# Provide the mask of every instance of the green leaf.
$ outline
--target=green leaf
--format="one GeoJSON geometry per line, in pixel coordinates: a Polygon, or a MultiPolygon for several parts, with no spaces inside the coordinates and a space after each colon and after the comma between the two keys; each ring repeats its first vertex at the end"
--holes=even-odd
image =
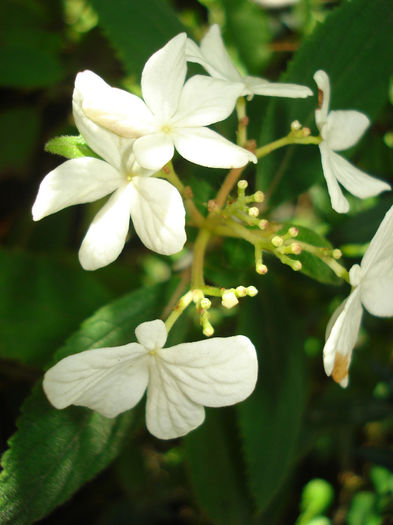
{"type": "MultiPolygon", "coordinates": [[[[300,255],[289,255],[290,258],[298,260],[303,264],[300,272],[314,279],[323,283],[338,285],[342,284],[342,281],[324,261],[319,257],[305,250],[304,249],[300,255]]],[[[316,247],[324,247],[331,250],[333,247],[329,241],[311,229],[301,226],[295,225],[299,232],[294,242],[300,241],[316,247]]],[[[292,225],[293,224],[287,224],[280,233],[285,234],[292,225]]]]}
{"type": "MultiPolygon", "coordinates": [[[[282,80],[309,85],[316,94],[317,90],[312,77],[316,70],[323,69],[329,74],[332,88],[331,109],[355,109],[366,113],[372,121],[383,107],[387,99],[389,78],[392,69],[393,51],[391,44],[391,28],[393,24],[393,13],[390,0],[353,0],[349,2],[344,2],[329,15],[324,23],[319,25],[298,51],[282,80]]],[[[293,146],[281,151],[277,151],[265,158],[258,165],[258,185],[266,192],[274,180],[274,190],[269,204],[274,205],[296,196],[318,181],[323,182],[319,151],[316,147],[293,146]]],[[[291,121],[297,120],[315,130],[314,121],[314,111],[317,106],[316,96],[305,99],[271,99],[263,124],[261,140],[264,145],[288,133],[291,121]]]]}
{"type": "Polygon", "coordinates": [[[231,425],[230,416],[233,415],[231,410],[207,410],[207,418],[203,425],[184,438],[185,454],[185,459],[188,466],[191,484],[199,503],[216,525],[237,525],[241,523],[250,523],[251,513],[251,507],[242,474],[239,470],[238,445],[233,438],[236,434],[236,429],[231,425]]]}
{"type": "Polygon", "coordinates": [[[280,489],[293,468],[297,452],[296,447],[301,429],[307,388],[304,371],[305,366],[302,340],[295,325],[282,298],[284,294],[275,285],[270,276],[264,276],[263,281],[263,291],[250,302],[243,303],[240,313],[238,332],[250,337],[259,352],[260,373],[256,389],[251,397],[237,407],[241,434],[248,478],[252,494],[259,509],[264,511],[280,489]]]}
{"type": "Polygon", "coordinates": [[[113,46],[118,52],[128,74],[136,75],[138,79],[145,63],[148,58],[171,38],[184,30],[184,26],[179,21],[176,14],[170,7],[166,0],[148,0],[144,2],[137,0],[113,0],[109,2],[105,0],[93,0],[93,6],[99,16],[99,24],[113,46]]]}
{"type": "Polygon", "coordinates": [[[80,135],[78,136],[62,136],[56,137],[47,142],[45,146],[45,151],[54,154],[60,155],[64,157],[69,159],[88,156],[89,157],[100,158],[87,144],[83,137],[80,135]]]}
{"type": "MultiPolygon", "coordinates": [[[[0,522],[4,525],[27,525],[40,519],[69,498],[78,488],[108,465],[118,453],[123,442],[127,439],[132,419],[132,411],[113,419],[107,419],[87,409],[73,406],[61,411],[52,408],[42,392],[41,386],[37,385],[31,396],[25,403],[17,425],[18,429],[10,441],[10,448],[3,457],[4,470],[0,478],[0,522]]],[[[162,309],[165,285],[146,289],[139,289],[102,308],[84,323],[81,327],[56,354],[56,360],[91,348],[124,344],[134,339],[133,331],[140,322],[156,318],[162,309]]]]}
{"type": "Polygon", "coordinates": [[[20,360],[24,363],[41,367],[51,359],[55,350],[86,316],[90,315],[95,309],[113,298],[112,294],[100,283],[95,275],[84,271],[78,267],[73,267],[61,261],[31,254],[15,252],[0,251],[0,357],[20,360]]]}

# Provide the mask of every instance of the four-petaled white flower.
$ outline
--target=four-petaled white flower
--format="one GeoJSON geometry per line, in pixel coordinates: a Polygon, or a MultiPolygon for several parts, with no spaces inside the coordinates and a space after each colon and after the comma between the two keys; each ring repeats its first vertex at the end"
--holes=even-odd
{"type": "Polygon", "coordinates": [[[353,348],[356,342],[363,312],[362,306],[373,315],[381,317],[388,317],[393,316],[393,205],[386,214],[362,259],[360,266],[356,264],[350,269],[350,282],[353,288],[348,298],[337,308],[329,322],[326,332],[327,340],[323,352],[326,375],[332,375],[333,379],[345,388],[348,383],[348,372],[353,348]]]}
{"type": "Polygon", "coordinates": [[[103,85],[99,78],[90,73],[88,77],[91,84],[89,92],[83,100],[82,108],[86,115],[95,122],[121,136],[134,139],[133,152],[138,163],[146,169],[159,170],[173,157],[175,148],[185,159],[202,166],[218,168],[235,168],[244,166],[250,161],[257,163],[255,155],[231,142],[205,126],[225,119],[232,113],[237,98],[241,90],[239,86],[233,85],[202,75],[195,75],[185,82],[187,64],[185,56],[186,34],[182,33],[173,38],[162,48],[150,57],[142,72],[141,87],[144,100],[130,93],[103,85]]]}
{"type": "Polygon", "coordinates": [[[262,78],[253,76],[243,76],[235,66],[232,61],[224,45],[219,26],[216,24],[211,26],[201,41],[199,48],[196,43],[189,39],[187,40],[186,55],[188,61],[200,63],[211,76],[217,79],[221,79],[228,86],[241,86],[239,95],[251,97],[255,95],[277,96],[295,98],[304,98],[313,94],[310,88],[296,84],[280,83],[276,83],[270,82],[262,78]]]}
{"type": "Polygon", "coordinates": [[[360,198],[364,198],[374,196],[391,188],[389,184],[365,173],[354,166],[344,158],[335,152],[347,149],[356,144],[370,124],[368,117],[359,111],[347,110],[329,111],[330,97],[330,84],[328,75],[324,71],[320,70],[313,75],[319,91],[319,98],[322,97],[320,108],[316,110],[315,117],[317,126],[323,139],[319,146],[321,156],[323,171],[326,180],[333,209],[340,214],[349,211],[349,204],[342,192],[338,182],[351,193],[360,198]]]}
{"type": "Polygon", "coordinates": [[[139,402],[147,387],[146,423],[148,430],[159,439],[170,439],[182,436],[201,425],[205,418],[204,406],[213,407],[228,406],[242,401],[252,393],[256,384],[258,367],[255,348],[249,339],[244,336],[217,338],[163,348],[167,337],[165,325],[160,319],[140,324],[135,331],[138,342],[116,347],[94,349],[66,357],[46,372],[42,385],[49,400],[56,408],[61,409],[73,404],[90,408],[111,419],[122,412],[132,408],[139,402]]]}
{"type": "MultiPolygon", "coordinates": [[[[103,160],[87,157],[78,158],[66,161],[46,176],[41,183],[32,211],[35,221],[71,205],[95,201],[113,192],[112,196],[94,218],[81,245],[79,256],[82,267],[87,270],[94,270],[112,262],[118,257],[124,246],[129,228],[130,214],[135,229],[145,246],[158,253],[169,255],[181,250],[186,240],[185,227],[185,212],[181,196],[176,188],[166,181],[150,176],[155,172],[141,168],[132,152],[133,140],[120,137],[96,124],[86,117],[82,109],[83,101],[91,86],[90,73],[77,74],[73,98],[73,114],[76,125],[88,144],[103,160]]],[[[102,83],[101,90],[110,89],[102,80],[94,78],[96,84],[102,83]]]]}

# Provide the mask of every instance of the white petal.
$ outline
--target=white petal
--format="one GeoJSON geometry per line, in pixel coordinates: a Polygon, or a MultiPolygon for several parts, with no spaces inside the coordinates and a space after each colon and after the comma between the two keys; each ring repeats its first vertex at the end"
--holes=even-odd
{"type": "Polygon", "coordinates": [[[153,134],[147,135],[136,140],[133,149],[137,162],[146,169],[151,170],[158,171],[173,157],[174,151],[173,139],[167,133],[157,133],[153,134]]]}
{"type": "Polygon", "coordinates": [[[165,123],[176,111],[181,91],[185,80],[186,72],[186,60],[185,56],[186,34],[182,33],[172,39],[162,48],[151,56],[147,62],[143,70],[141,83],[142,89],[142,93],[147,105],[161,123],[165,123]]]}
{"type": "Polygon", "coordinates": [[[183,247],[186,240],[185,225],[185,211],[182,199],[177,189],[168,182],[157,178],[133,177],[132,182],[136,191],[133,194],[131,205],[131,215],[134,227],[143,244],[148,248],[160,254],[169,255],[179,252],[183,247]]]}
{"type": "Polygon", "coordinates": [[[339,213],[346,213],[349,209],[349,204],[347,200],[344,196],[340,187],[337,181],[337,175],[333,163],[332,156],[335,155],[325,142],[322,142],[319,146],[321,157],[323,171],[327,184],[328,190],[331,200],[332,208],[339,213]]]}
{"type": "Polygon", "coordinates": [[[186,397],[201,405],[212,407],[228,406],[244,400],[251,394],[255,387],[258,371],[258,366],[255,348],[249,339],[243,335],[224,338],[214,338],[192,343],[185,343],[169,348],[161,349],[158,353],[158,366],[177,381],[179,387],[186,397]]]}
{"type": "Polygon", "coordinates": [[[41,183],[38,194],[32,209],[33,220],[37,221],[46,216],[72,205],[91,202],[101,198],[115,190],[121,183],[123,179],[122,175],[115,169],[104,161],[88,157],[82,157],[69,160],[57,167],[46,176],[41,183]]]}
{"type": "Polygon", "coordinates": [[[321,102],[319,109],[317,109],[315,113],[317,127],[320,128],[327,118],[330,102],[330,83],[329,78],[326,72],[322,70],[318,70],[313,77],[318,87],[318,101],[321,102]]]}
{"type": "Polygon", "coordinates": [[[95,270],[105,266],[117,259],[124,246],[129,227],[131,200],[132,202],[132,195],[135,190],[131,184],[127,184],[115,192],[101,210],[97,213],[90,226],[83,240],[79,253],[79,259],[82,266],[85,270],[95,270]]]}
{"type": "Polygon", "coordinates": [[[92,121],[84,112],[82,108],[84,99],[93,91],[101,93],[111,89],[100,77],[89,71],[77,74],[73,95],[73,114],[76,126],[86,141],[90,148],[115,168],[121,169],[123,160],[131,153],[134,139],[122,138],[92,121]]]}
{"type": "Polygon", "coordinates": [[[190,161],[203,166],[215,168],[236,168],[244,166],[250,161],[256,163],[257,160],[254,154],[230,142],[217,133],[207,128],[197,128],[179,128],[172,134],[176,148],[183,157],[190,161]]]}
{"type": "Polygon", "coordinates": [[[147,393],[146,416],[146,425],[150,433],[161,439],[172,439],[185,435],[200,425],[204,421],[205,415],[204,408],[200,405],[195,403],[186,396],[184,394],[176,379],[164,368],[160,366],[158,362],[159,358],[156,356],[150,361],[150,378],[147,393]]]}
{"type": "Polygon", "coordinates": [[[239,83],[233,83],[201,75],[195,75],[187,81],[181,95],[178,110],[172,124],[181,127],[204,126],[226,119],[233,112],[237,100],[243,90],[243,84],[239,83]]]}
{"type": "Polygon", "coordinates": [[[217,24],[213,24],[202,39],[200,45],[201,52],[203,60],[199,62],[208,72],[211,76],[237,82],[242,82],[242,77],[237,69],[234,65],[225,47],[221,34],[220,28],[217,24]]]}
{"type": "Polygon", "coordinates": [[[138,342],[142,345],[149,351],[155,351],[160,348],[164,347],[167,337],[167,333],[164,321],[158,319],[153,321],[145,322],[139,325],[135,330],[135,332],[138,342]]]}
{"type": "Polygon", "coordinates": [[[343,157],[330,150],[329,159],[331,169],[340,184],[354,195],[360,198],[365,198],[375,196],[384,191],[387,191],[391,189],[390,185],[384,181],[371,176],[360,170],[343,157]]]}
{"type": "Polygon", "coordinates": [[[361,283],[361,299],[364,306],[371,314],[382,317],[389,316],[393,316],[393,206],[386,214],[368,248],[362,260],[361,265],[362,272],[364,276],[361,283]]]}
{"type": "Polygon", "coordinates": [[[55,408],[62,409],[70,405],[84,406],[94,410],[107,417],[112,418],[125,411],[134,407],[141,399],[147,386],[148,380],[148,356],[144,347],[136,343],[132,343],[119,347],[94,349],[66,357],[46,372],[43,382],[43,387],[46,395],[55,408]]]}
{"type": "Polygon", "coordinates": [[[335,151],[340,151],[351,147],[357,143],[370,124],[368,117],[364,114],[358,111],[352,110],[339,110],[337,111],[331,111],[328,116],[326,125],[323,128],[322,138],[326,140],[330,148],[335,151]]]}
{"type": "Polygon", "coordinates": [[[361,304],[359,286],[353,290],[349,296],[338,308],[334,313],[328,325],[326,336],[327,338],[323,353],[325,371],[327,375],[332,375],[333,379],[344,387],[348,385],[348,370],[350,365],[352,352],[356,342],[363,312],[361,304]]]}
{"type": "Polygon", "coordinates": [[[288,83],[277,83],[269,82],[261,78],[250,76],[246,76],[244,79],[245,84],[249,89],[249,94],[295,98],[305,98],[314,94],[312,90],[306,86],[288,83]]]}

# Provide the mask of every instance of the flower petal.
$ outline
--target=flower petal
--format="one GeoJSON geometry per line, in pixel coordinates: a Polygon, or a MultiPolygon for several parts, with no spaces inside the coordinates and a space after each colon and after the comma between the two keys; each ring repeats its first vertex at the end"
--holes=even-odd
{"type": "Polygon", "coordinates": [[[204,421],[205,415],[204,408],[200,405],[195,403],[186,396],[175,378],[164,368],[159,365],[159,359],[156,355],[150,365],[150,378],[147,393],[146,416],[146,425],[150,433],[161,439],[173,439],[185,435],[200,425],[204,421]]]}
{"type": "Polygon", "coordinates": [[[92,150],[94,151],[115,168],[121,169],[122,165],[122,160],[128,156],[131,152],[134,139],[122,138],[92,121],[83,110],[83,102],[85,97],[89,98],[91,92],[96,92],[101,95],[111,89],[99,76],[89,71],[85,71],[76,75],[73,97],[73,114],[76,126],[92,150]]]}
{"type": "Polygon", "coordinates": [[[363,276],[360,287],[361,291],[361,300],[366,309],[373,315],[382,317],[389,316],[393,316],[393,209],[393,205],[385,216],[371,242],[361,262],[361,269],[363,276]]]}
{"type": "Polygon", "coordinates": [[[375,196],[381,193],[381,192],[390,190],[391,186],[386,182],[371,176],[360,170],[343,157],[330,150],[329,156],[329,160],[332,171],[340,184],[354,195],[360,198],[365,198],[375,196]]]}
{"type": "Polygon", "coordinates": [[[213,24],[209,29],[200,42],[200,55],[190,53],[196,49],[189,48],[187,49],[188,53],[187,58],[190,61],[194,61],[200,63],[212,77],[219,78],[226,80],[237,82],[242,82],[242,77],[241,75],[233,63],[225,47],[221,34],[220,28],[217,24],[213,24]]]}
{"type": "Polygon", "coordinates": [[[255,348],[248,338],[242,335],[231,337],[209,339],[193,343],[180,344],[173,347],[159,350],[158,354],[159,360],[156,364],[169,375],[174,378],[185,396],[196,403],[206,406],[213,407],[228,406],[242,401],[248,397],[254,389],[257,380],[258,366],[255,348]]]}
{"type": "Polygon", "coordinates": [[[312,90],[306,86],[289,83],[273,83],[261,78],[250,76],[244,77],[244,81],[249,90],[248,94],[252,94],[270,96],[276,96],[294,98],[305,98],[313,95],[312,90]]]}
{"type": "Polygon", "coordinates": [[[182,199],[177,189],[168,182],[157,178],[135,177],[132,180],[135,190],[133,194],[131,205],[131,215],[135,230],[143,243],[146,247],[160,254],[169,255],[179,252],[183,247],[186,240],[185,225],[185,211],[182,199]]]}
{"type": "Polygon", "coordinates": [[[205,126],[226,119],[233,111],[235,107],[237,99],[241,94],[244,88],[242,83],[233,83],[201,75],[195,75],[187,81],[182,92],[177,113],[172,123],[178,127],[184,127],[205,126]]]}
{"type": "Polygon", "coordinates": [[[130,183],[118,189],[111,197],[101,210],[95,216],[83,240],[79,253],[79,259],[82,266],[85,270],[95,270],[111,263],[117,258],[123,249],[129,228],[130,211],[133,193],[135,190],[130,183]]]}
{"type": "Polygon", "coordinates": [[[250,161],[256,163],[257,160],[254,154],[232,143],[217,133],[205,127],[195,128],[179,128],[174,131],[172,135],[174,139],[175,146],[179,153],[185,158],[190,161],[203,166],[215,168],[236,168],[244,166],[250,161]]]}
{"type": "Polygon", "coordinates": [[[185,33],[181,33],[172,39],[162,48],[151,56],[146,63],[142,73],[141,86],[144,99],[148,107],[153,113],[160,123],[165,123],[176,111],[180,95],[185,79],[187,66],[186,68],[185,47],[187,38],[185,33]]]}
{"type": "Polygon", "coordinates": [[[339,213],[346,213],[349,209],[349,204],[347,200],[344,196],[340,187],[337,181],[337,174],[333,163],[332,156],[335,155],[325,142],[322,142],[319,146],[320,151],[323,171],[327,184],[328,190],[331,200],[332,208],[339,213]]]}
{"type": "Polygon", "coordinates": [[[318,87],[318,102],[319,108],[315,112],[315,118],[317,126],[320,129],[322,125],[326,122],[330,103],[330,81],[328,76],[326,72],[322,70],[318,70],[313,77],[318,87]]]}
{"type": "Polygon", "coordinates": [[[352,110],[340,110],[338,111],[331,111],[328,116],[326,126],[324,126],[322,136],[327,142],[330,148],[335,151],[340,151],[351,147],[357,143],[370,124],[368,117],[364,114],[358,111],[352,110]]]}
{"type": "Polygon", "coordinates": [[[122,175],[115,169],[107,163],[98,159],[87,157],[82,157],[69,160],[63,163],[48,174],[41,183],[38,194],[32,209],[33,220],[37,221],[46,216],[72,205],[90,202],[97,200],[114,191],[122,183],[122,175]]]}
{"type": "Polygon", "coordinates": [[[141,137],[135,141],[134,148],[134,152],[137,162],[145,169],[157,171],[161,169],[174,155],[174,147],[172,138],[167,133],[156,133],[141,137]]]}
{"type": "Polygon", "coordinates": [[[122,346],[89,350],[65,358],[47,371],[43,381],[43,388],[47,397],[55,408],[62,409],[70,405],[84,406],[96,411],[107,417],[112,418],[123,412],[132,408],[140,401],[146,389],[148,381],[148,355],[145,349],[136,342],[122,346]]]}
{"type": "Polygon", "coordinates": [[[326,341],[323,353],[325,371],[328,376],[332,375],[333,379],[342,386],[346,387],[348,383],[348,372],[351,360],[352,351],[355,345],[358,335],[363,311],[360,298],[360,292],[359,287],[355,287],[349,296],[338,308],[334,313],[328,324],[326,335],[326,341]]]}
{"type": "Polygon", "coordinates": [[[136,329],[135,332],[138,342],[145,347],[148,351],[154,351],[164,346],[167,338],[167,333],[164,321],[158,319],[140,324],[136,329]]]}

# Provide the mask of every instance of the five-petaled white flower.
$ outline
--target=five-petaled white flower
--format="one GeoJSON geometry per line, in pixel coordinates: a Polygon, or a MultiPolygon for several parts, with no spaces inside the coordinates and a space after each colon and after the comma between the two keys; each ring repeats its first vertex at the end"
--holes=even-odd
{"type": "Polygon", "coordinates": [[[173,157],[175,148],[185,159],[202,166],[218,168],[235,168],[244,166],[250,161],[257,163],[255,155],[231,142],[205,126],[226,119],[233,111],[237,97],[240,93],[240,87],[201,75],[195,75],[185,82],[187,64],[185,56],[186,34],[182,33],[173,38],[162,48],[150,57],[142,72],[141,87],[144,100],[130,93],[115,88],[105,87],[97,76],[87,72],[91,87],[83,101],[82,108],[86,115],[95,122],[123,137],[135,139],[133,150],[137,162],[146,169],[159,170],[173,157]]]}
{"type": "MultiPolygon", "coordinates": [[[[66,161],[46,176],[41,183],[37,197],[32,210],[34,220],[38,220],[71,205],[95,201],[113,192],[112,196],[94,218],[81,245],[79,256],[82,267],[87,270],[94,270],[112,262],[118,257],[124,246],[129,228],[130,214],[135,229],[145,246],[156,252],[167,255],[175,253],[181,250],[186,240],[185,227],[185,212],[181,196],[176,188],[166,181],[150,176],[155,172],[141,168],[132,152],[133,139],[122,138],[96,124],[86,117],[82,109],[83,100],[91,88],[90,74],[77,74],[73,96],[73,114],[76,125],[88,145],[105,160],[88,157],[78,158],[66,161]]],[[[101,80],[95,78],[95,84],[102,83],[101,89],[111,89],[101,80]]]]}
{"type": "Polygon", "coordinates": [[[94,349],[66,357],[46,372],[42,385],[49,400],[56,408],[61,409],[73,404],[90,408],[110,418],[132,408],[139,402],[147,387],[146,423],[148,430],[159,439],[170,439],[183,436],[203,423],[205,415],[203,406],[216,407],[232,405],[246,399],[253,392],[257,378],[257,360],[255,348],[249,339],[244,336],[217,338],[191,343],[180,344],[170,348],[163,348],[167,337],[165,325],[160,319],[140,324],[135,331],[138,342],[116,347],[94,349]]]}
{"type": "Polygon", "coordinates": [[[381,317],[388,317],[393,316],[393,205],[386,214],[362,259],[360,266],[356,264],[350,269],[350,282],[353,288],[348,298],[337,308],[328,324],[326,332],[327,340],[323,352],[326,375],[332,375],[333,379],[345,388],[348,383],[348,372],[353,348],[355,345],[361,321],[363,310],[362,306],[373,315],[381,317]]]}
{"type": "Polygon", "coordinates": [[[276,83],[270,82],[262,78],[253,76],[243,76],[234,65],[224,45],[219,26],[215,23],[209,29],[201,41],[199,48],[196,43],[189,39],[187,40],[186,55],[188,61],[200,63],[211,76],[217,79],[221,79],[228,86],[241,86],[239,96],[247,96],[250,98],[254,95],[281,96],[281,97],[304,98],[313,94],[310,88],[296,84],[280,83],[276,83]]]}
{"type": "Polygon", "coordinates": [[[370,124],[368,117],[359,111],[347,110],[329,111],[330,97],[330,84],[328,75],[324,71],[320,70],[313,75],[319,91],[319,100],[322,96],[322,101],[315,113],[316,123],[321,135],[322,141],[319,146],[321,156],[323,171],[326,180],[333,209],[340,214],[349,211],[349,204],[342,192],[338,182],[351,193],[360,198],[371,197],[390,189],[390,185],[361,171],[335,152],[347,149],[356,144],[370,124]]]}

